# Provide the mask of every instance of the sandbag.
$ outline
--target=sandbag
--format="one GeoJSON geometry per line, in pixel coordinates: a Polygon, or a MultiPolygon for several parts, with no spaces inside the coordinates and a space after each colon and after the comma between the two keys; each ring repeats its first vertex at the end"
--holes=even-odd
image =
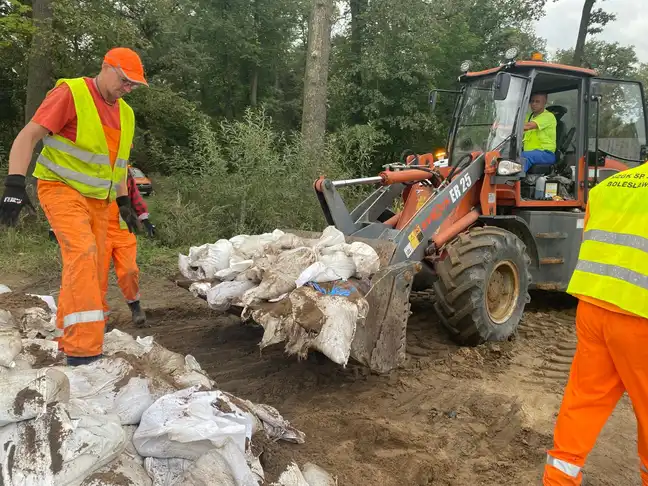
{"type": "Polygon", "coordinates": [[[229,268],[230,255],[233,249],[232,243],[227,240],[221,239],[215,243],[204,245],[192,253],[191,249],[189,255],[192,266],[201,268],[204,272],[205,278],[210,279],[214,278],[217,272],[224,269],[229,268]]]}
{"type": "Polygon", "coordinates": [[[67,376],[58,370],[45,368],[41,369],[14,370],[0,374],[0,426],[19,421],[33,418],[43,412],[47,404],[54,402],[67,402],[70,397],[70,386],[67,376]]]}
{"type": "Polygon", "coordinates": [[[142,465],[138,463],[123,452],[116,460],[107,465],[102,467],[84,479],[80,486],[152,486],[153,482],[142,465]]]}
{"type": "Polygon", "coordinates": [[[70,397],[82,400],[91,406],[95,404],[108,413],[115,414],[119,417],[122,425],[138,424],[142,414],[155,400],[149,386],[149,378],[139,376],[133,368],[125,359],[117,357],[106,357],[88,365],[60,368],[68,377],[70,381],[70,397]]]}
{"type": "Polygon", "coordinates": [[[143,360],[152,368],[159,371],[160,376],[167,376],[177,389],[185,388],[193,386],[198,386],[205,390],[210,390],[213,386],[214,382],[207,376],[193,356],[189,355],[184,357],[178,353],[173,352],[154,342],[150,351],[143,356],[143,360]]]}
{"type": "Polygon", "coordinates": [[[379,271],[380,267],[380,259],[378,254],[372,247],[365,243],[361,242],[354,242],[349,245],[346,253],[353,259],[356,269],[355,276],[361,279],[365,279],[370,277],[379,271]]]}
{"type": "Polygon", "coordinates": [[[199,392],[197,387],[191,387],[160,398],[144,412],[140,424],[133,437],[133,442],[140,455],[161,458],[180,458],[195,460],[208,451],[212,449],[224,446],[226,439],[231,438],[239,449],[244,453],[247,441],[251,440],[253,423],[249,417],[233,409],[222,392],[218,391],[199,392]]]}
{"type": "Polygon", "coordinates": [[[22,352],[16,357],[16,361],[21,359],[28,363],[33,367],[38,368],[55,365],[65,365],[65,355],[59,351],[57,342],[45,339],[31,338],[22,339],[22,352]]]}
{"type": "Polygon", "coordinates": [[[0,329],[3,328],[15,328],[16,326],[15,322],[12,315],[9,311],[2,309],[0,309],[0,329]]]}
{"type": "Polygon", "coordinates": [[[186,470],[193,462],[185,459],[176,458],[160,459],[152,457],[146,457],[144,461],[144,467],[147,474],[152,479],[152,486],[181,486],[180,481],[186,470]]]}
{"type": "MultiPolygon", "coordinates": [[[[236,410],[251,415],[262,424],[266,436],[274,441],[283,440],[300,444],[305,443],[305,434],[297,429],[279,413],[277,409],[267,404],[256,404],[248,400],[244,400],[226,392],[223,394],[229,401],[230,406],[236,410]]],[[[257,433],[257,428],[253,426],[253,434],[257,433]]]]}
{"type": "Polygon", "coordinates": [[[280,230],[275,230],[271,233],[264,233],[264,234],[248,236],[240,235],[239,239],[233,244],[234,248],[239,256],[245,259],[253,259],[264,255],[267,245],[276,241],[285,234],[280,230]]]}
{"type": "Polygon", "coordinates": [[[322,233],[319,239],[314,243],[313,248],[316,249],[321,249],[338,245],[345,243],[345,238],[343,233],[334,226],[328,226],[322,233]]]}
{"type": "Polygon", "coordinates": [[[189,288],[190,293],[195,297],[206,297],[207,293],[212,286],[212,282],[208,281],[198,281],[200,282],[195,282],[190,285],[189,288]]]}
{"type": "Polygon", "coordinates": [[[353,276],[357,270],[353,259],[341,250],[322,255],[319,260],[308,267],[299,275],[295,283],[297,288],[304,285],[308,282],[315,282],[320,283],[341,280],[346,280],[353,276]]]}
{"type": "Polygon", "coordinates": [[[304,477],[302,473],[297,464],[293,463],[289,464],[285,471],[278,478],[277,482],[271,483],[271,486],[310,486],[304,477]]]}
{"type": "Polygon", "coordinates": [[[236,445],[231,438],[226,438],[222,447],[210,450],[204,454],[188,467],[179,483],[183,486],[209,486],[213,485],[226,486],[258,486],[258,482],[247,463],[245,455],[236,445]]]}
{"type": "Polygon", "coordinates": [[[124,449],[124,434],[116,416],[112,415],[82,416],[76,419],[70,417],[64,404],[56,403],[51,405],[40,415],[33,419],[23,421],[0,428],[0,484],[8,486],[71,486],[80,484],[86,477],[117,458],[124,449]]]}
{"type": "Polygon", "coordinates": [[[188,279],[194,281],[199,280],[205,278],[204,273],[205,272],[200,269],[192,266],[191,261],[188,256],[179,253],[178,258],[178,266],[181,273],[184,277],[188,279]]]}
{"type": "Polygon", "coordinates": [[[7,286],[3,284],[0,284],[0,294],[11,292],[11,289],[7,286]]]}
{"type": "Polygon", "coordinates": [[[152,336],[148,336],[144,338],[134,338],[129,334],[123,332],[117,329],[114,329],[104,335],[104,342],[103,351],[104,355],[112,356],[118,353],[123,353],[135,356],[136,357],[140,357],[151,351],[153,347],[154,341],[152,336]]]}
{"type": "Polygon", "coordinates": [[[16,357],[22,350],[22,342],[19,330],[12,327],[2,327],[0,330],[0,366],[11,367],[13,362],[16,357]]]}
{"type": "Polygon", "coordinates": [[[56,328],[55,317],[51,312],[38,307],[26,308],[21,318],[21,329],[25,336],[29,338],[36,338],[38,337],[51,340],[55,337],[57,330],[56,328]]]}
{"type": "Polygon", "coordinates": [[[316,253],[310,248],[303,247],[292,250],[288,250],[280,254],[270,268],[263,273],[263,279],[259,286],[248,291],[243,296],[242,301],[244,305],[249,305],[258,300],[269,300],[291,291],[296,288],[296,280],[303,271],[315,261],[316,257],[316,253]]]}
{"type": "Polygon", "coordinates": [[[238,302],[245,292],[256,287],[256,284],[248,280],[243,280],[241,281],[226,281],[212,287],[206,292],[206,297],[209,307],[215,310],[223,312],[227,310],[234,303],[238,302]]]}
{"type": "Polygon", "coordinates": [[[368,312],[368,303],[357,290],[346,295],[325,295],[310,287],[301,287],[290,294],[292,307],[293,325],[283,330],[287,333],[286,351],[290,354],[296,354],[301,357],[305,357],[310,348],[316,349],[324,354],[335,363],[346,366],[350,354],[351,344],[354,338],[357,324],[364,321],[368,312]]]}
{"type": "Polygon", "coordinates": [[[301,470],[304,478],[309,486],[337,486],[337,480],[322,468],[312,463],[305,463],[301,470]]]}

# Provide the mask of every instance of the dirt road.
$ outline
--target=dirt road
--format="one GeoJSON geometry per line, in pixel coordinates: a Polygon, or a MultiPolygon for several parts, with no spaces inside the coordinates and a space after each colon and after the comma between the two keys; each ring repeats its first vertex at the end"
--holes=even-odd
{"type": "MultiPolygon", "coordinates": [[[[346,370],[314,357],[301,362],[283,355],[281,345],[259,352],[260,329],[241,324],[237,318],[217,316],[204,303],[167,281],[144,282],[142,294],[153,327],[142,332],[129,327],[127,309],[112,287],[111,299],[118,328],[140,335],[153,334],[160,343],[176,352],[193,354],[222,389],[252,400],[271,404],[308,435],[305,445],[272,444],[266,452],[266,469],[272,479],[282,465],[294,458],[300,464],[311,460],[338,476],[340,486],[389,485],[484,485],[511,486],[539,484],[546,449],[551,445],[553,426],[575,347],[574,325],[575,303],[566,297],[536,294],[514,341],[475,348],[456,348],[439,328],[430,306],[425,301],[415,300],[408,330],[408,364],[388,377],[377,377],[351,364],[346,370]]],[[[607,424],[585,470],[589,486],[640,484],[636,451],[636,428],[629,401],[624,398],[607,424]]],[[[3,278],[3,282],[31,292],[53,292],[47,285],[3,278]]]]}

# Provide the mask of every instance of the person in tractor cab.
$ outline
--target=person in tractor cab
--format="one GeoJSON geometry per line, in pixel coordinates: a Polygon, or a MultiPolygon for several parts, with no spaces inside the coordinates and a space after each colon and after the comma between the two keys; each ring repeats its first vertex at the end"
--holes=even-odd
{"type": "MultiPolygon", "coordinates": [[[[111,260],[113,262],[118,284],[123,295],[131,311],[133,324],[137,327],[143,327],[146,323],[146,315],[140,305],[139,278],[139,269],[136,261],[137,255],[137,242],[135,234],[129,231],[128,227],[120,215],[119,208],[116,203],[112,203],[109,207],[108,229],[106,243],[106,249],[103,267],[100,277],[100,284],[104,299],[104,314],[109,314],[106,296],[108,285],[108,278],[111,260]]],[[[149,220],[148,208],[139,190],[130,168],[127,177],[128,195],[133,209],[149,237],[153,237],[155,233],[155,227],[149,220]]]]}
{"type": "Polygon", "coordinates": [[[530,100],[530,112],[526,114],[524,126],[524,135],[522,156],[524,160],[524,171],[527,173],[531,166],[536,165],[553,165],[556,161],[556,135],[557,121],[554,115],[545,108],[548,98],[546,93],[534,93],[530,100]]]}

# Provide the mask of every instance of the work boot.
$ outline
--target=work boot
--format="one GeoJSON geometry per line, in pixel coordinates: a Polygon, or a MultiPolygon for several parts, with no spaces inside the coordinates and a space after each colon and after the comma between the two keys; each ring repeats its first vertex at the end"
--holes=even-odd
{"type": "Polygon", "coordinates": [[[104,356],[101,354],[100,355],[88,357],[79,357],[67,356],[67,366],[75,366],[86,365],[98,360],[104,356]]]}
{"type": "Polygon", "coordinates": [[[141,308],[139,300],[131,303],[127,304],[130,308],[132,313],[132,322],[135,327],[144,327],[146,324],[146,316],[145,312],[141,308]]]}

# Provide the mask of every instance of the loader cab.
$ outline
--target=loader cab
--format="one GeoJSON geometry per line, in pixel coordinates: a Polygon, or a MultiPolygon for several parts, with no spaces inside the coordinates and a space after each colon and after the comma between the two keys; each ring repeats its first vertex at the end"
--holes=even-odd
{"type": "Polygon", "coordinates": [[[526,173],[521,170],[516,173],[496,176],[498,206],[532,207],[559,206],[585,208],[588,189],[617,172],[642,163],[648,153],[646,135],[647,131],[643,88],[640,82],[599,78],[594,70],[539,61],[512,61],[497,68],[480,72],[466,72],[460,78],[462,87],[455,111],[447,149],[451,166],[459,164],[469,154],[499,150],[501,160],[513,161],[523,167],[522,157],[525,121],[530,112],[529,99],[535,93],[547,93],[548,99],[545,109],[556,117],[556,162],[551,165],[534,165],[526,173]]]}

